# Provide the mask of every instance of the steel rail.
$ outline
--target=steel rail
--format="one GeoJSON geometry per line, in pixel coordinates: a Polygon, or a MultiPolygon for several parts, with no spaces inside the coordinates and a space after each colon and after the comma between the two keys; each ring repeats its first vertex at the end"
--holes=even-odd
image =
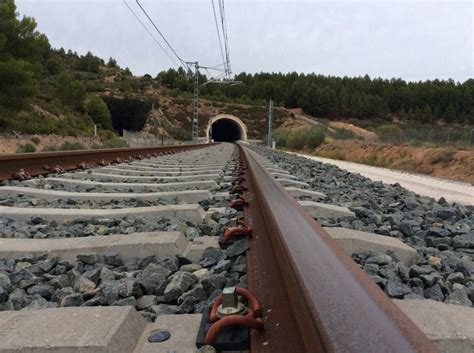
{"type": "Polygon", "coordinates": [[[305,352],[370,353],[403,353],[414,352],[433,353],[440,352],[412,321],[404,314],[351,258],[258,162],[248,148],[239,146],[246,168],[246,185],[250,190],[244,194],[249,204],[245,211],[245,217],[252,225],[254,232],[247,255],[248,288],[262,301],[264,315],[265,331],[251,333],[251,352],[264,353],[268,352],[301,353],[305,352]]]}
{"type": "Polygon", "coordinates": [[[117,148],[52,152],[46,152],[7,154],[0,154],[0,180],[10,179],[13,173],[17,173],[21,168],[32,176],[49,173],[44,168],[45,164],[51,167],[59,165],[66,170],[76,169],[78,164],[83,162],[89,165],[93,165],[102,160],[110,162],[117,158],[124,159],[134,156],[140,155],[145,156],[153,154],[173,153],[207,147],[213,144],[191,144],[187,145],[179,145],[135,148],[117,148]]]}

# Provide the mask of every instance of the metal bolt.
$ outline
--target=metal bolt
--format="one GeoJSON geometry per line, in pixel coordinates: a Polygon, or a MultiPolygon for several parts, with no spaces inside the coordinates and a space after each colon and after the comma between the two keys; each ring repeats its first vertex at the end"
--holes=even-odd
{"type": "Polygon", "coordinates": [[[222,303],[218,306],[217,313],[217,317],[223,317],[231,315],[242,314],[245,310],[245,306],[239,302],[235,287],[225,287],[222,292],[222,303]]]}
{"type": "Polygon", "coordinates": [[[235,309],[238,305],[238,297],[235,290],[235,287],[227,287],[223,289],[222,295],[222,304],[223,308],[231,307],[235,309]]]}

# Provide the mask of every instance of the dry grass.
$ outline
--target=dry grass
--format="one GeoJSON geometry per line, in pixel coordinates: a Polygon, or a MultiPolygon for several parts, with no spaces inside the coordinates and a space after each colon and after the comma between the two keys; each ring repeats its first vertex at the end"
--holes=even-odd
{"type": "Polygon", "coordinates": [[[427,162],[431,164],[444,163],[448,163],[453,161],[454,159],[454,155],[456,151],[453,149],[448,148],[446,149],[437,149],[434,151],[428,154],[427,158],[427,162]]]}
{"type": "Polygon", "coordinates": [[[338,160],[346,160],[345,155],[342,150],[334,150],[332,151],[322,151],[314,153],[313,154],[320,157],[338,160]]]}
{"type": "Polygon", "coordinates": [[[465,181],[474,184],[474,150],[457,150],[449,147],[443,148],[434,148],[388,145],[379,143],[364,143],[356,141],[332,141],[324,144],[315,150],[313,154],[323,157],[360,163],[417,173],[426,174],[449,179],[465,181]]]}

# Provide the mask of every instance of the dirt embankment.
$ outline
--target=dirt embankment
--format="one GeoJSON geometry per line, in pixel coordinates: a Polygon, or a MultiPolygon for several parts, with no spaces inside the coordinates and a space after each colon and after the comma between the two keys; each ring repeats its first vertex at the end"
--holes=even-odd
{"type": "Polygon", "coordinates": [[[341,122],[337,121],[333,121],[335,122],[330,122],[329,125],[331,127],[343,129],[350,131],[356,136],[358,137],[362,137],[365,141],[376,141],[378,138],[377,134],[357,126],[350,123],[341,122]]]}
{"type": "Polygon", "coordinates": [[[333,141],[320,146],[312,153],[318,156],[348,161],[393,169],[425,174],[455,180],[465,181],[474,184],[474,150],[457,150],[453,148],[446,147],[436,148],[401,146],[388,145],[376,143],[370,143],[355,141],[333,141]]]}
{"type": "Polygon", "coordinates": [[[48,135],[20,135],[16,136],[8,135],[0,136],[0,153],[15,153],[21,145],[29,144],[33,145],[36,151],[43,151],[48,149],[49,147],[58,146],[65,142],[74,143],[81,143],[84,147],[89,148],[94,144],[100,144],[100,138],[81,137],[48,135]]]}

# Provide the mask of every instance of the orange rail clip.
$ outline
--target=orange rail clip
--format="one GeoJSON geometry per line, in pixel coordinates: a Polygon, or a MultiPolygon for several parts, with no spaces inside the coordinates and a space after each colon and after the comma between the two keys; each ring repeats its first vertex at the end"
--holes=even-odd
{"type": "Polygon", "coordinates": [[[235,236],[241,236],[239,235],[246,236],[252,236],[253,232],[252,228],[242,220],[239,220],[238,223],[243,226],[242,227],[238,226],[234,227],[230,227],[225,230],[224,235],[223,243],[228,243],[229,239],[235,236]]]}
{"type": "Polygon", "coordinates": [[[214,322],[211,326],[206,334],[204,341],[205,345],[212,345],[223,328],[231,326],[244,326],[255,329],[260,331],[264,329],[264,326],[261,318],[262,312],[261,305],[256,296],[247,289],[240,287],[235,288],[237,294],[245,298],[250,303],[250,308],[247,308],[245,315],[231,315],[220,319],[217,315],[218,306],[222,303],[222,294],[217,297],[211,309],[209,317],[210,321],[214,322]]]}

